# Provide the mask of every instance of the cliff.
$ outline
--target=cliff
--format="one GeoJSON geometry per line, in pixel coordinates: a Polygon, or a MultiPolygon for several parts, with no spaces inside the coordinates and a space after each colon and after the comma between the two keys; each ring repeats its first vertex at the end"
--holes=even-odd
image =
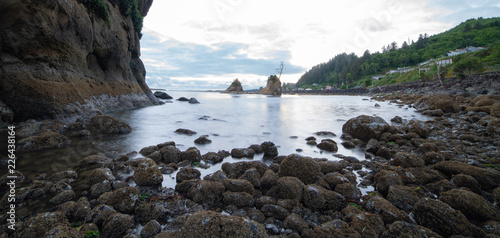
{"type": "Polygon", "coordinates": [[[279,96],[282,94],[282,88],[280,80],[276,75],[271,75],[268,79],[266,87],[260,91],[260,94],[268,95],[279,96]]]}
{"type": "MultiPolygon", "coordinates": [[[[131,14],[121,14],[120,4],[132,1],[114,0],[46,0],[42,1],[32,0],[9,0],[3,2],[0,7],[0,101],[4,102],[14,113],[14,121],[21,121],[31,119],[62,118],[92,110],[108,111],[152,105],[158,103],[145,82],[145,68],[140,58],[140,48],[139,35],[134,28],[131,14]],[[93,9],[88,5],[96,2],[108,9],[105,19],[99,9],[93,9]]],[[[138,0],[136,13],[145,17],[153,0],[138,0]]]]}
{"type": "Polygon", "coordinates": [[[237,94],[244,93],[244,91],[240,81],[237,79],[235,79],[231,84],[223,93],[235,93],[237,94]]]}

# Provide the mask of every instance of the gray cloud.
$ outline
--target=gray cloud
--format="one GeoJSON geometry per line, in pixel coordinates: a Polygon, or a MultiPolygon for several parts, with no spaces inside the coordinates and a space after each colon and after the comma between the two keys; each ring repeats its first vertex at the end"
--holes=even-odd
{"type": "MultiPolygon", "coordinates": [[[[267,75],[276,74],[275,70],[281,61],[285,61],[287,74],[303,73],[305,68],[288,63],[291,57],[290,51],[278,50],[270,50],[268,55],[272,56],[268,59],[253,59],[239,52],[244,51],[249,48],[249,45],[241,43],[222,43],[211,46],[213,47],[191,43],[186,43],[171,39],[163,40],[161,36],[155,32],[145,30],[141,42],[142,53],[141,57],[146,67],[148,84],[152,87],[163,85],[172,85],[186,82],[175,81],[171,78],[188,77],[197,77],[201,78],[210,75],[246,74],[261,75],[267,75]]],[[[198,86],[203,87],[203,82],[197,82],[198,86]]],[[[205,86],[210,86],[211,81],[207,81],[205,86]]]]}

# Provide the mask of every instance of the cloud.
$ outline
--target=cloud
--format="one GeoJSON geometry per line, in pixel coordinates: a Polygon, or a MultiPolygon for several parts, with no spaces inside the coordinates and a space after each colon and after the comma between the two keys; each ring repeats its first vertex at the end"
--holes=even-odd
{"type": "MultiPolygon", "coordinates": [[[[193,43],[181,42],[171,38],[165,37],[158,33],[144,28],[141,42],[142,52],[141,58],[145,65],[147,72],[147,82],[152,87],[174,85],[186,85],[185,79],[190,79],[197,82],[194,86],[198,86],[219,87],[239,77],[238,75],[252,75],[249,80],[256,80],[260,78],[267,79],[267,75],[276,74],[275,70],[281,61],[284,61],[286,65],[286,74],[295,74],[304,72],[305,68],[289,63],[291,56],[289,51],[268,49],[268,58],[262,59],[257,59],[250,57],[251,46],[243,43],[234,43],[228,42],[215,44],[211,46],[202,45],[193,43]],[[212,84],[210,80],[216,80],[218,76],[225,79],[212,84]],[[230,74],[231,79],[227,79],[230,74]]],[[[258,86],[253,82],[247,84],[250,86],[258,86]]]]}

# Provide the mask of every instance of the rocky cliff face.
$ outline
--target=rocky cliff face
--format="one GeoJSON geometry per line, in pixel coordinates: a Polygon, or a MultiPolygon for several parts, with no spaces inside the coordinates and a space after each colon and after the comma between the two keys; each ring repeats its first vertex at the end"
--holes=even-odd
{"type": "MultiPolygon", "coordinates": [[[[145,82],[145,69],[140,57],[139,36],[135,30],[130,16],[125,17],[120,11],[117,0],[101,0],[109,9],[109,16],[106,21],[77,0],[5,0],[0,6],[0,98],[14,113],[15,122],[30,119],[59,118],[97,109],[104,111],[137,107],[158,104],[145,82]]],[[[141,15],[146,15],[153,0],[138,0],[138,9],[141,15]]]]}
{"type": "Polygon", "coordinates": [[[279,79],[276,75],[271,75],[268,79],[268,81],[266,87],[262,90],[261,90],[260,94],[268,95],[279,96],[282,94],[282,88],[281,83],[279,79]]]}

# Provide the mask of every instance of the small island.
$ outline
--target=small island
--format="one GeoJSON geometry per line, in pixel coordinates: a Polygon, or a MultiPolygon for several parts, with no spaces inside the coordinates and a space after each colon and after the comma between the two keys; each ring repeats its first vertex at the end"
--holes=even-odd
{"type": "Polygon", "coordinates": [[[244,92],[243,88],[240,81],[239,81],[237,77],[226,90],[221,93],[239,94],[243,94],[244,92]]]}

